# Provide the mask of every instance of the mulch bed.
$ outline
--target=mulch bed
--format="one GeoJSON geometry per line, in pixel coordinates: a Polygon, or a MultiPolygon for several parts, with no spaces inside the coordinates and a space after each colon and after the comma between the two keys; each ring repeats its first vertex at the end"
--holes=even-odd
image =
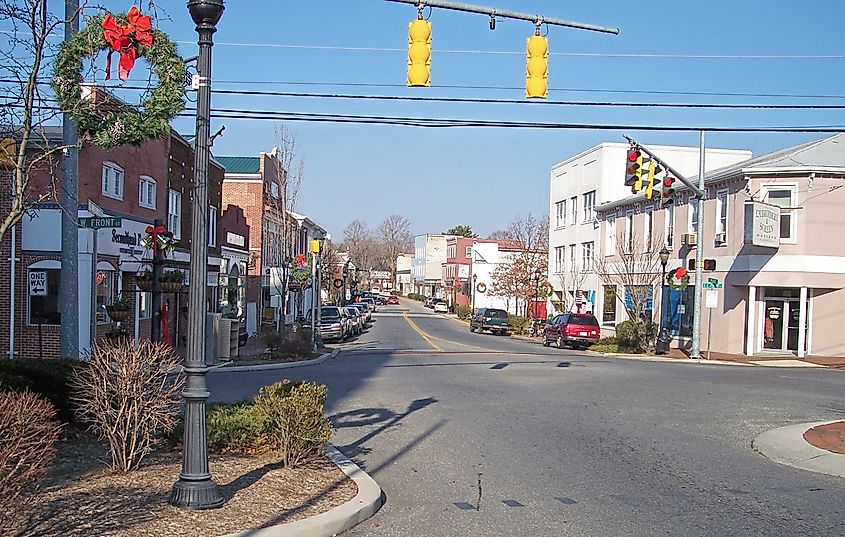
{"type": "Polygon", "coordinates": [[[816,447],[838,454],[845,454],[845,421],[841,421],[812,428],[805,432],[803,436],[806,441],[816,447]]]}
{"type": "Polygon", "coordinates": [[[170,491],[181,470],[181,451],[163,450],[151,456],[140,470],[124,474],[110,472],[101,464],[92,468],[92,460],[105,455],[102,449],[92,445],[84,434],[60,445],[58,460],[40,493],[29,505],[36,517],[24,534],[32,537],[63,536],[123,536],[127,537],[218,536],[290,522],[325,512],[352,499],[357,493],[357,486],[325,456],[300,468],[283,468],[276,458],[266,455],[210,455],[210,470],[226,502],[220,509],[200,511],[183,510],[169,505],[170,491]]]}

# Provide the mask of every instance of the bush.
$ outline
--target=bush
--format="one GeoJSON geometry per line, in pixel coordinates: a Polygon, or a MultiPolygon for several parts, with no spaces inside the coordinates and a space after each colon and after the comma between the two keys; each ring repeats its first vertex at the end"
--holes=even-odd
{"type": "Polygon", "coordinates": [[[617,345],[618,341],[616,336],[607,336],[599,339],[599,340],[595,345],[607,346],[612,345],[617,345]]]}
{"type": "Polygon", "coordinates": [[[313,351],[313,334],[310,328],[287,329],[280,332],[271,327],[264,327],[261,332],[262,339],[269,350],[270,358],[286,359],[287,358],[310,358],[313,351]]]}
{"type": "Polygon", "coordinates": [[[528,325],[529,321],[527,317],[520,316],[508,314],[508,324],[513,328],[515,333],[520,334],[524,333],[525,330],[528,325]]]}
{"type": "Polygon", "coordinates": [[[72,422],[74,417],[72,406],[70,400],[70,391],[69,382],[74,368],[86,366],[84,362],[62,359],[39,359],[17,358],[9,360],[0,360],[0,389],[21,392],[28,390],[45,398],[56,408],[58,417],[62,421],[66,423],[72,422]]]}
{"type": "Polygon", "coordinates": [[[656,336],[657,330],[657,325],[651,321],[639,322],[629,320],[618,324],[616,327],[617,342],[620,349],[638,353],[644,352],[647,347],[650,346],[656,336]]]}
{"type": "Polygon", "coordinates": [[[264,433],[272,449],[278,452],[285,466],[294,467],[321,454],[331,435],[331,426],[324,414],[324,407],[327,391],[325,386],[312,383],[301,383],[285,380],[261,388],[255,399],[255,407],[263,423],[264,433]]]}
{"type": "Polygon", "coordinates": [[[236,451],[246,451],[260,449],[262,444],[263,423],[254,406],[249,401],[232,404],[213,404],[208,407],[207,414],[208,448],[217,451],[231,450],[236,451]]]}
{"type": "Polygon", "coordinates": [[[35,491],[40,481],[46,474],[55,455],[55,443],[63,427],[56,417],[56,410],[47,400],[29,391],[17,392],[2,391],[0,395],[0,499],[0,527],[15,534],[14,529],[25,522],[27,515],[26,498],[35,491]]]}
{"type": "Polygon", "coordinates": [[[72,400],[78,404],[77,415],[81,422],[88,423],[90,428],[102,439],[106,439],[111,457],[111,469],[125,472],[137,469],[143,460],[153,449],[158,439],[176,425],[179,403],[179,395],[184,379],[183,374],[173,375],[175,367],[180,360],[166,344],[139,341],[137,350],[132,341],[123,340],[116,344],[105,342],[96,344],[90,349],[88,367],[79,369],[71,379],[72,400]]]}
{"type": "Polygon", "coordinates": [[[456,313],[460,319],[468,319],[472,314],[472,307],[468,305],[458,305],[456,308],[456,313]]]}

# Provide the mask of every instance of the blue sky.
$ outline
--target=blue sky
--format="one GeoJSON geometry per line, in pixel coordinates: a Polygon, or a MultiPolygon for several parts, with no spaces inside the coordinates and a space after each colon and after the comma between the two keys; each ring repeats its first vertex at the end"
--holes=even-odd
{"type": "MultiPolygon", "coordinates": [[[[804,3],[780,0],[684,2],[607,0],[600,2],[473,0],[475,4],[619,28],[620,36],[549,26],[550,51],[549,100],[624,102],[845,105],[845,1],[821,0],[804,3]],[[806,98],[638,94],[598,92],[594,90],[622,90],[838,96],[806,98]],[[690,58],[683,55],[716,55],[730,58],[690,58]],[[735,56],[793,56],[789,58],[739,58],[735,56]],[[794,56],[838,56],[833,58],[798,58],[794,56]]],[[[516,214],[547,212],[550,166],[602,141],[622,141],[622,130],[436,129],[327,123],[285,122],[295,132],[306,169],[300,212],[310,215],[340,239],[345,224],[358,217],[373,227],[394,211],[410,219],[413,233],[440,232],[455,224],[467,224],[482,235],[504,227],[516,214]]],[[[532,23],[501,19],[491,33],[486,16],[434,9],[430,16],[433,27],[432,88],[405,88],[407,24],[417,16],[413,6],[378,0],[335,1],[229,1],[215,37],[213,72],[214,88],[345,94],[524,99],[525,39],[534,33],[532,23]],[[444,85],[509,87],[514,89],[443,88],[444,85]],[[341,86],[352,82],[378,86],[341,86]],[[274,45],[238,46],[226,43],[274,45]]],[[[309,98],[214,96],[213,107],[294,112],[630,125],[684,125],[713,127],[845,125],[845,110],[720,110],[595,108],[533,104],[497,104],[385,102],[309,98]]],[[[220,155],[255,155],[274,146],[273,121],[215,120],[213,130],[225,123],[225,136],[215,142],[214,152],[220,155]]],[[[820,134],[709,133],[707,146],[751,150],[756,155],[826,135],[820,134]]],[[[196,35],[183,2],[160,2],[171,20],[162,20],[161,28],[179,41],[195,42],[196,35]]],[[[697,132],[640,132],[624,131],[646,144],[699,145],[697,132]]],[[[179,130],[193,131],[191,120],[178,120],[179,130]]],[[[196,46],[180,45],[184,56],[196,54],[196,46]]],[[[129,3],[105,2],[114,9],[127,10],[129,3]]]]}

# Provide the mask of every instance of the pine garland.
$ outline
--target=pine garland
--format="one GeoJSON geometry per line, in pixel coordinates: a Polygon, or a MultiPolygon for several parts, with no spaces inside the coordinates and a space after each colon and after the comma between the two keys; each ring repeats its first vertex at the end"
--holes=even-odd
{"type": "MultiPolygon", "coordinates": [[[[177,53],[176,43],[166,34],[156,29],[151,30],[153,41],[151,47],[137,46],[138,57],[145,59],[158,79],[158,83],[139,107],[121,106],[119,110],[98,108],[82,98],[83,60],[95,57],[99,52],[110,50],[101,25],[107,14],[103,14],[90,18],[85,27],[70,40],[62,44],[55,63],[52,86],[62,110],[73,118],[79,135],[104,148],[109,149],[126,144],[139,145],[148,139],[156,138],[169,133],[171,119],[183,110],[187,72],[184,61],[177,53]]],[[[121,24],[127,24],[127,13],[111,14],[121,24]]]]}

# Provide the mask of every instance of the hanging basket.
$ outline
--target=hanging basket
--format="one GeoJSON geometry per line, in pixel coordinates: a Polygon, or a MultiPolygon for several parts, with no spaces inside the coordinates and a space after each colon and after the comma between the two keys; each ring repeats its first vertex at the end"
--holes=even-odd
{"type": "Polygon", "coordinates": [[[114,309],[106,308],[107,315],[114,321],[119,322],[125,322],[130,318],[131,314],[131,310],[114,309]]]}
{"type": "Polygon", "coordinates": [[[136,280],[136,284],[138,288],[142,291],[147,292],[151,291],[153,286],[153,280],[150,278],[138,277],[136,280]]]}
{"type": "Polygon", "coordinates": [[[161,284],[162,291],[168,293],[177,293],[181,291],[184,285],[182,282],[174,281],[163,281],[165,282],[160,282],[161,284]]]}

